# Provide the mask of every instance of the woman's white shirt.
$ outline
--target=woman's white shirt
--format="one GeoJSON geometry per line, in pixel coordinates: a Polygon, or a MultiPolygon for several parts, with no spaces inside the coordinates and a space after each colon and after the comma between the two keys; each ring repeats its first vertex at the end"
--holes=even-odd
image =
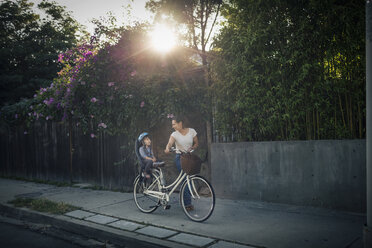
{"type": "Polygon", "coordinates": [[[189,128],[188,132],[186,135],[182,135],[179,131],[176,131],[171,134],[171,136],[175,139],[176,149],[181,151],[186,152],[192,147],[193,143],[193,139],[197,134],[197,133],[194,129],[190,128],[189,128]]]}

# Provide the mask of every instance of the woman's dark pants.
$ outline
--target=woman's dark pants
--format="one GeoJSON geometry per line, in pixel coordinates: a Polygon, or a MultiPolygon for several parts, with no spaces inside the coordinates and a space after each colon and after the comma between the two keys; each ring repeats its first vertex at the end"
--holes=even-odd
{"type": "MultiPolygon", "coordinates": [[[[191,195],[189,189],[189,188],[186,184],[186,188],[184,192],[184,200],[185,206],[187,206],[191,205],[191,195]]],[[[181,156],[180,154],[176,154],[175,162],[178,170],[181,171],[182,167],[181,166],[181,156]]],[[[184,180],[186,180],[185,178],[184,180]]]]}

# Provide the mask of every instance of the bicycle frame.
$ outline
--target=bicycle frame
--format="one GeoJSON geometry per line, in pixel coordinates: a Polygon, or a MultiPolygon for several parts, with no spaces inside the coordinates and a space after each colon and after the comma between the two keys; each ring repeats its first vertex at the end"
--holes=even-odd
{"type": "MultiPolygon", "coordinates": [[[[194,183],[192,182],[190,187],[190,176],[185,173],[181,170],[177,178],[174,182],[167,186],[161,184],[161,179],[163,176],[162,170],[160,168],[156,170],[160,171],[159,172],[159,176],[155,175],[155,181],[144,190],[144,194],[146,194],[154,197],[159,199],[160,200],[164,200],[164,198],[168,204],[170,197],[177,187],[182,183],[185,178],[188,185],[188,187],[192,197],[195,198],[193,192],[196,192],[194,183]],[[156,190],[150,190],[156,186],[157,184],[160,189],[160,191],[156,190]],[[165,192],[161,192],[165,190],[170,192],[169,193],[165,192]],[[195,190],[191,190],[191,187],[194,189],[195,190]]],[[[199,195],[196,196],[199,198],[199,195]]]]}

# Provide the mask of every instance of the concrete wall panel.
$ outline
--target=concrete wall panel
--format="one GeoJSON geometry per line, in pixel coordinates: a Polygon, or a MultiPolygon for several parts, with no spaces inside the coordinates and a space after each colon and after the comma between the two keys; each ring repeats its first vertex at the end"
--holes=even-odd
{"type": "Polygon", "coordinates": [[[263,201],[329,208],[357,212],[365,212],[366,198],[366,182],[365,175],[366,151],[365,140],[320,140],[316,141],[261,142],[217,143],[212,145],[212,182],[217,195],[221,197],[241,199],[242,198],[263,201]]]}

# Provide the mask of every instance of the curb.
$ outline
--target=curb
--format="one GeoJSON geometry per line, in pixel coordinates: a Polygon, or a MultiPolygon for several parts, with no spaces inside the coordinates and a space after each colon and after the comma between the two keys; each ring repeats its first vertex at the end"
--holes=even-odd
{"type": "Polygon", "coordinates": [[[0,214],[7,217],[43,224],[48,224],[66,231],[74,233],[99,240],[103,242],[109,240],[111,243],[119,245],[138,246],[138,243],[142,243],[149,247],[159,247],[182,248],[191,247],[189,246],[167,240],[160,239],[140,234],[114,228],[98,224],[77,219],[63,215],[56,215],[34,211],[26,208],[16,208],[8,204],[1,203],[0,206],[0,214]]]}

